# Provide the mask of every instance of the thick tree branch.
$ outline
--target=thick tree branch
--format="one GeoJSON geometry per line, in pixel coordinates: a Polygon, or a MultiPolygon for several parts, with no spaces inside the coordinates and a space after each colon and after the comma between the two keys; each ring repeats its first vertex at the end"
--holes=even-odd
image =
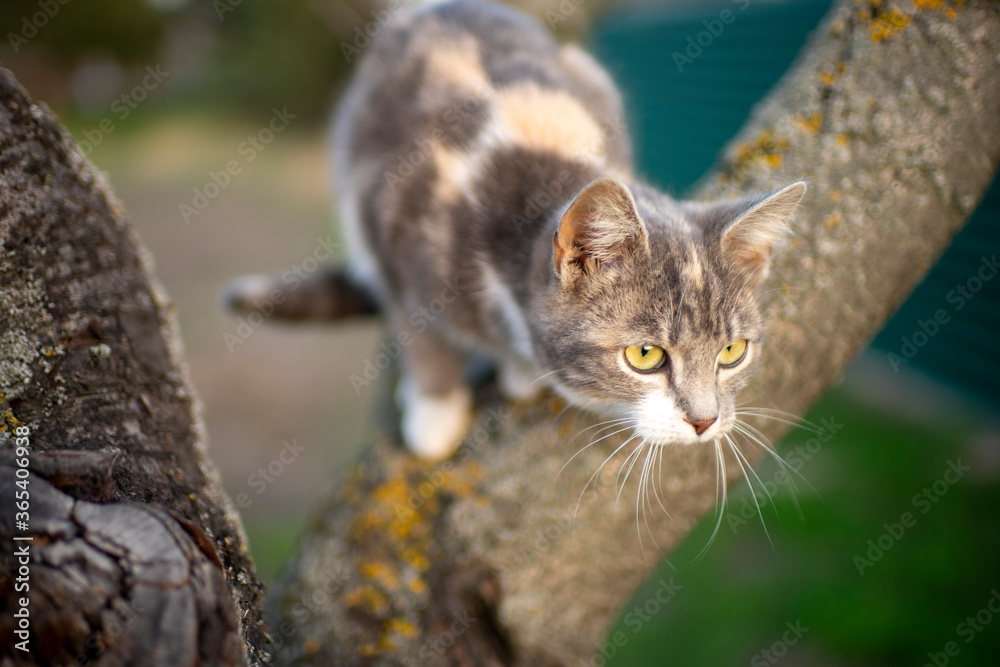
{"type": "MultiPolygon", "coordinates": [[[[596,422],[549,399],[533,405],[505,406],[485,400],[469,445],[453,462],[428,468],[401,451],[390,426],[319,512],[274,608],[274,629],[281,664],[481,664],[563,665],[586,659],[614,621],[623,603],[657,563],[652,542],[668,553],[716,502],[714,453],[699,447],[664,452],[662,488],[674,522],[661,515],[635,521],[635,486],[629,483],[615,512],[615,479],[622,454],[599,475],[572,514],[587,480],[623,440],[617,436],[588,449],[559,470],[588,439],[572,437],[596,422]]],[[[851,1],[839,3],[812,39],[803,55],[726,152],[720,171],[699,190],[705,197],[767,190],[801,177],[812,186],[764,290],[773,290],[766,308],[772,341],[761,370],[743,398],[800,415],[848,365],[931,266],[972,211],[993,176],[1000,153],[1000,10],[990,2],[945,3],[935,10],[909,2],[864,4],[851,1]]],[[[784,424],[768,421],[757,426],[772,441],[782,435],[784,424]]]]}
{"type": "MultiPolygon", "coordinates": [[[[4,571],[12,572],[11,534],[31,535],[30,657],[5,640],[0,651],[2,664],[85,664],[103,657],[103,664],[256,664],[266,643],[261,616],[261,588],[253,573],[240,522],[205,451],[206,444],[197,406],[180,359],[179,341],[169,303],[153,278],[149,261],[104,181],[45,107],[32,102],[8,72],[0,69],[0,455],[0,491],[4,509],[13,507],[14,428],[28,426],[31,444],[30,526],[27,532],[13,525],[12,509],[0,524],[4,571]]],[[[11,577],[0,580],[1,636],[9,640],[17,598],[11,577]]]]}

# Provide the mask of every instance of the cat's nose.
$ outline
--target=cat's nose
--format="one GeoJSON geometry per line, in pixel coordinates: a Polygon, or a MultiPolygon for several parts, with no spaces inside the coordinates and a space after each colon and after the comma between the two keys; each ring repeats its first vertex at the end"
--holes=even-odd
{"type": "Polygon", "coordinates": [[[710,427],[717,421],[717,417],[713,417],[709,419],[693,421],[685,419],[687,422],[692,425],[697,435],[700,435],[710,427]]]}

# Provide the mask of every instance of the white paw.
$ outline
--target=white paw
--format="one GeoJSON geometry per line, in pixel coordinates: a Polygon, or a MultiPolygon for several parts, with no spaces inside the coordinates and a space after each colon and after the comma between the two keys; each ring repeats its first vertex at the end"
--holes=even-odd
{"type": "Polygon", "coordinates": [[[402,433],[408,448],[417,455],[425,459],[434,461],[443,460],[451,456],[457,449],[467,433],[471,423],[471,412],[472,402],[471,393],[465,388],[459,388],[444,396],[435,396],[407,390],[402,385],[400,393],[403,401],[402,433]]]}
{"type": "Polygon", "coordinates": [[[528,400],[537,396],[543,388],[543,384],[539,379],[542,375],[539,371],[518,361],[509,360],[501,364],[499,371],[499,382],[502,393],[508,398],[515,400],[528,400]]]}
{"type": "Polygon", "coordinates": [[[263,274],[253,274],[236,278],[225,285],[220,295],[220,299],[224,308],[236,313],[247,313],[254,310],[259,303],[267,299],[276,286],[270,276],[263,274]]]}

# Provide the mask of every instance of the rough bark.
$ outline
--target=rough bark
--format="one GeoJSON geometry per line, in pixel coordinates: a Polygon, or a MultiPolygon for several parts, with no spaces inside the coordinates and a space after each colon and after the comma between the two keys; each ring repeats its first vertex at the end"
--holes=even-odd
{"type": "Polygon", "coordinates": [[[10,73],[0,69],[0,492],[5,513],[0,521],[3,575],[0,579],[0,664],[257,664],[266,641],[263,629],[261,587],[254,575],[238,516],[222,491],[218,474],[209,460],[197,403],[185,375],[171,305],[151,275],[150,262],[100,173],[88,163],[46,107],[32,102],[10,73]],[[15,574],[21,574],[11,546],[30,544],[30,655],[16,649],[13,614],[23,593],[15,592],[15,574]],[[23,466],[14,455],[14,429],[30,429],[28,529],[14,525],[15,470],[23,466]],[[32,542],[11,542],[14,535],[34,537],[32,542]]]}
{"type": "MultiPolygon", "coordinates": [[[[715,505],[715,453],[701,447],[665,451],[661,487],[673,520],[654,512],[636,522],[634,474],[616,513],[616,476],[624,451],[590,486],[573,521],[574,507],[588,478],[623,440],[612,437],[577,456],[560,474],[561,467],[590,439],[572,437],[597,420],[568,411],[552,398],[529,405],[506,406],[484,399],[469,445],[450,463],[428,468],[402,452],[390,427],[318,512],[272,610],[279,664],[373,664],[550,665],[581,664],[604,637],[623,604],[656,564],[654,541],[665,554],[715,505]]],[[[765,286],[770,344],[760,371],[742,396],[758,405],[801,414],[846,367],[925,274],[973,210],[993,176],[1000,153],[1000,8],[990,2],[848,2],[835,6],[793,68],[759,108],[697,195],[715,196],[767,190],[803,177],[811,188],[765,286]]],[[[755,425],[773,441],[781,436],[787,425],[768,420],[755,425]]],[[[729,460],[730,476],[740,475],[734,459],[729,460]]]]}

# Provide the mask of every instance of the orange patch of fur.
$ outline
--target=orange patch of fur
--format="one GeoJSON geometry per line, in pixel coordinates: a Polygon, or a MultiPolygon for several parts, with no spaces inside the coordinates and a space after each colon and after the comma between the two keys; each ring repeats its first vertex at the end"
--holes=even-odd
{"type": "Polygon", "coordinates": [[[605,152],[604,136],[598,123],[584,108],[580,102],[565,91],[548,90],[534,84],[522,84],[497,91],[496,102],[500,121],[509,133],[511,142],[533,149],[557,153],[569,159],[603,163],[605,152]]]}
{"type": "Polygon", "coordinates": [[[489,79],[481,63],[478,49],[472,36],[465,35],[454,41],[435,45],[431,48],[426,49],[427,57],[427,71],[430,81],[477,91],[490,87],[489,79]]]}
{"type": "Polygon", "coordinates": [[[435,143],[432,148],[432,154],[438,174],[435,184],[435,199],[447,203],[453,203],[459,200],[461,195],[459,185],[449,176],[459,172],[463,167],[465,156],[439,143],[435,143]]]}

